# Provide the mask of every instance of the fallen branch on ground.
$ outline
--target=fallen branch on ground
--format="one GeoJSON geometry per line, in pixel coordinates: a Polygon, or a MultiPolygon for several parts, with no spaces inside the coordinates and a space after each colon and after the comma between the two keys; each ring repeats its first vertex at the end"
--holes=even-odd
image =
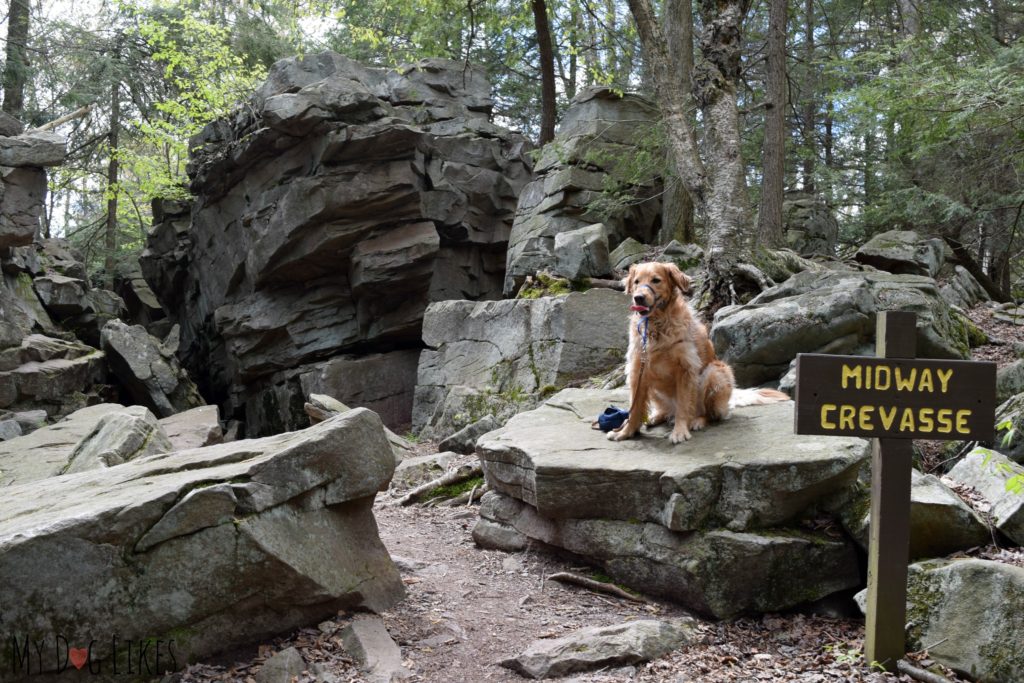
{"type": "Polygon", "coordinates": [[[944,676],[930,672],[926,670],[913,665],[903,658],[897,661],[897,669],[898,671],[924,683],[952,683],[951,680],[944,676]]]}
{"type": "Polygon", "coordinates": [[[613,584],[602,582],[569,572],[559,572],[546,577],[550,580],[554,580],[562,582],[575,584],[597,592],[601,592],[615,596],[626,600],[648,604],[654,604],[653,602],[641,596],[634,595],[613,584]]]}
{"type": "Polygon", "coordinates": [[[304,404],[304,410],[309,418],[311,425],[315,425],[339,414],[335,411],[327,410],[308,402],[304,404]]]}
{"type": "Polygon", "coordinates": [[[479,500],[489,489],[488,485],[486,483],[476,487],[470,491],[465,492],[444,502],[443,506],[456,507],[463,504],[470,505],[475,500],[479,500]]]}
{"type": "Polygon", "coordinates": [[[443,486],[447,486],[458,483],[483,474],[480,464],[467,464],[456,468],[437,478],[414,488],[397,501],[398,505],[406,506],[416,502],[432,491],[443,486]]]}

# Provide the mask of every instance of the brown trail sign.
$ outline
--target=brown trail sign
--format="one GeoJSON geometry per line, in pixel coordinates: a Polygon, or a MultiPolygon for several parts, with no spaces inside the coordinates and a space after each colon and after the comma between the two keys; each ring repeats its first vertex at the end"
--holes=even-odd
{"type": "Polygon", "coordinates": [[[872,437],[872,468],[865,659],[893,670],[905,653],[906,588],[909,553],[910,486],[912,463],[912,439],[992,441],[994,433],[996,367],[994,363],[916,359],[916,314],[907,312],[890,312],[877,315],[876,358],[803,354],[797,357],[795,432],[801,434],[872,437]]]}

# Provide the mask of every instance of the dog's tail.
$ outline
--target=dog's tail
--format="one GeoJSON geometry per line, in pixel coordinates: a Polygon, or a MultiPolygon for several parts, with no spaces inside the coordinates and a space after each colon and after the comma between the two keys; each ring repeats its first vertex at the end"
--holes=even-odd
{"type": "Polygon", "coordinates": [[[792,400],[789,395],[779,391],[771,389],[737,389],[733,390],[729,403],[730,408],[747,406],[764,405],[792,400]]]}

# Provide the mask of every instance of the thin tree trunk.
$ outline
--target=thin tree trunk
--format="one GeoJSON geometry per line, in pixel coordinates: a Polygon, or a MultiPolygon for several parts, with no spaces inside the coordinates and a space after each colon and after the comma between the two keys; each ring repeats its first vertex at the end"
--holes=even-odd
{"type": "Polygon", "coordinates": [[[118,157],[119,149],[120,104],[119,83],[115,81],[111,90],[111,116],[109,138],[108,187],[107,216],[105,242],[105,275],[108,287],[113,288],[114,273],[116,262],[117,239],[118,187],[119,165],[118,157]]]}
{"type": "MultiPolygon", "coordinates": [[[[665,38],[649,0],[628,0],[641,40],[646,61],[654,79],[655,89],[680,177],[695,203],[708,219],[708,234],[705,252],[706,276],[698,296],[700,306],[707,314],[737,300],[734,275],[748,276],[757,269],[746,268],[739,274],[736,265],[746,252],[751,223],[740,144],[740,132],[736,93],[740,64],[740,27],[750,4],[745,0],[701,0],[702,31],[699,42],[700,56],[693,73],[694,89],[692,93],[676,87],[668,55],[665,38]],[[690,115],[696,102],[700,106],[705,130],[706,164],[701,160],[690,115]]],[[[756,279],[755,288],[766,284],[763,276],[756,279]]]]}
{"type": "MultiPolygon", "coordinates": [[[[691,0],[665,0],[662,24],[664,28],[670,65],[677,87],[692,94],[693,48],[693,20],[691,0]]],[[[666,244],[674,239],[686,244],[694,241],[694,202],[686,188],[681,182],[667,179],[662,206],[662,222],[659,243],[666,244]]],[[[667,160],[673,167],[677,166],[670,147],[667,160]]]]}
{"type": "Polygon", "coordinates": [[[804,57],[805,67],[804,100],[802,110],[803,125],[802,127],[805,156],[803,162],[803,185],[806,192],[811,193],[815,191],[814,171],[817,152],[816,137],[816,110],[814,97],[816,86],[814,74],[815,42],[815,23],[814,0],[805,0],[805,34],[804,57]]]}
{"type": "Polygon", "coordinates": [[[759,244],[774,247],[782,246],[785,241],[782,204],[784,200],[786,83],[785,59],[787,0],[770,0],[767,45],[767,61],[766,84],[767,97],[763,149],[763,171],[761,201],[759,210],[756,237],[759,244]]]}
{"type": "Polygon", "coordinates": [[[541,100],[542,104],[541,127],[539,145],[543,145],[554,139],[556,116],[556,98],[554,62],[551,33],[545,0],[531,0],[539,52],[542,85],[541,100]]]}
{"type": "Polygon", "coordinates": [[[3,98],[2,111],[18,119],[24,115],[24,91],[28,75],[27,45],[30,20],[30,9],[29,0],[10,0],[9,8],[6,59],[3,77],[3,98]]]}

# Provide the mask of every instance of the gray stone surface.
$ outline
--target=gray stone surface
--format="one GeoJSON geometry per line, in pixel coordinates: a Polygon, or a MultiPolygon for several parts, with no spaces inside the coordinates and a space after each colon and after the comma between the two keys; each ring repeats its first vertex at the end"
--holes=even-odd
{"type": "Polygon", "coordinates": [[[594,87],[579,92],[563,116],[554,140],[545,147],[536,168],[537,178],[524,188],[519,198],[508,246],[504,290],[506,296],[512,296],[529,276],[543,269],[558,270],[560,260],[569,255],[563,250],[560,256],[556,240],[567,240],[558,236],[598,223],[605,225],[609,248],[614,249],[628,237],[645,244],[654,242],[660,223],[660,179],[642,187],[628,185],[628,159],[634,155],[643,136],[651,134],[650,122],[658,120],[657,110],[653,103],[637,95],[615,93],[611,88],[594,87]],[[603,211],[594,210],[592,203],[600,197],[602,191],[613,186],[632,193],[640,200],[603,211]]]}
{"type": "Polygon", "coordinates": [[[996,408],[995,423],[997,427],[1009,421],[1012,432],[1007,440],[1007,430],[996,429],[996,437],[999,451],[1015,462],[1024,464],[1024,392],[1011,397],[1005,401],[996,408]]]}
{"type": "Polygon", "coordinates": [[[430,305],[424,318],[423,341],[428,347],[420,356],[412,426],[428,438],[443,438],[491,413],[500,421],[532,405],[558,387],[602,373],[623,363],[627,341],[628,298],[620,293],[602,288],[560,297],[489,302],[447,301],[430,305]]]}
{"type": "Polygon", "coordinates": [[[967,328],[939,294],[934,280],[928,277],[842,269],[800,272],[779,285],[763,292],[747,304],[722,308],[716,313],[711,333],[718,355],[732,365],[739,386],[747,386],[777,379],[782,376],[797,353],[822,353],[849,354],[873,347],[877,312],[892,310],[912,311],[917,314],[917,357],[957,359],[967,358],[969,353],[967,328]]]}
{"type": "Polygon", "coordinates": [[[307,668],[303,657],[295,647],[288,647],[276,653],[264,662],[255,676],[256,683],[292,683],[293,679],[300,676],[307,668]]]}
{"type": "Polygon", "coordinates": [[[172,450],[183,450],[202,447],[219,443],[223,440],[223,433],[219,420],[219,411],[216,404],[196,407],[164,418],[158,422],[172,445],[172,450]]]}
{"type": "Polygon", "coordinates": [[[490,92],[483,70],[458,61],[428,60],[391,70],[362,66],[341,55],[327,52],[277,62],[253,98],[229,117],[209,124],[193,141],[189,171],[196,198],[193,206],[169,205],[159,209],[141,261],[144,275],[172,320],[181,325],[181,358],[200,383],[229,398],[222,404],[225,419],[245,419],[248,434],[270,433],[304,424],[303,403],[308,391],[320,391],[378,411],[394,430],[408,424],[415,374],[410,356],[419,348],[423,312],[430,301],[499,298],[502,288],[502,267],[517,198],[531,176],[528,139],[489,122],[490,92]],[[371,371],[357,369],[354,357],[393,349],[379,365],[387,380],[348,396],[336,382],[371,371]]]}
{"type": "Polygon", "coordinates": [[[370,683],[394,683],[411,677],[412,673],[403,666],[401,653],[398,646],[388,633],[382,619],[375,616],[357,616],[342,630],[341,637],[346,651],[360,666],[370,683]]]}
{"type": "Polygon", "coordinates": [[[603,223],[597,223],[572,230],[555,234],[553,248],[555,257],[554,274],[573,280],[591,277],[609,277],[612,271],[609,254],[609,239],[608,230],[603,223]]]}
{"type": "Polygon", "coordinates": [[[2,202],[0,206],[0,248],[30,245],[39,231],[42,212],[47,183],[46,172],[39,168],[14,168],[7,166],[0,166],[0,182],[2,202]]]}
{"type": "MultiPolygon", "coordinates": [[[[15,633],[60,633],[71,642],[87,641],[92,633],[143,634],[154,639],[173,640],[178,664],[318,623],[344,609],[384,610],[404,594],[401,580],[378,536],[371,510],[374,494],[391,475],[394,465],[380,421],[371,411],[357,409],[300,432],[138,459],[118,466],[6,487],[0,505],[0,581],[5,586],[4,625],[15,633]],[[68,577],[85,589],[68,599],[68,577]]],[[[97,640],[92,656],[109,657],[110,640],[97,640]]]]}
{"type": "Polygon", "coordinates": [[[1016,480],[1024,487],[1024,467],[1010,460],[1005,456],[998,452],[983,448],[976,448],[956,464],[949,474],[951,479],[974,488],[992,505],[989,512],[997,528],[1018,545],[1024,545],[1024,490],[1008,490],[1007,483],[1011,478],[1022,477],[1016,480]]]}
{"type": "Polygon", "coordinates": [[[570,552],[601,568],[617,582],[640,592],[677,602],[694,611],[718,619],[732,618],[740,614],[770,612],[788,609],[861,584],[857,552],[851,542],[801,528],[777,527],[739,532],[721,528],[675,533],[661,524],[634,520],[555,518],[539,515],[531,505],[493,491],[485,495],[473,536],[479,546],[510,551],[524,549],[532,540],[570,552]]]}
{"type": "Polygon", "coordinates": [[[143,456],[172,452],[173,446],[153,414],[144,406],[132,406],[125,409],[103,415],[89,433],[83,437],[71,452],[67,467],[61,472],[70,474],[94,469],[109,468],[143,456]]]}
{"type": "Polygon", "coordinates": [[[855,257],[859,262],[893,273],[912,274],[935,277],[944,263],[945,246],[942,240],[938,238],[923,239],[917,232],[894,230],[875,235],[857,251],[855,257]]]}
{"type": "Polygon", "coordinates": [[[492,415],[488,415],[483,418],[463,428],[439,442],[438,448],[443,451],[452,451],[463,454],[474,453],[478,439],[485,434],[498,428],[500,424],[492,415]]]}
{"type": "Polygon", "coordinates": [[[641,663],[653,660],[683,646],[696,642],[700,638],[692,619],[683,619],[668,621],[646,619],[608,626],[585,628],[556,639],[537,640],[530,644],[524,652],[512,658],[501,661],[502,665],[528,678],[539,679],[550,678],[607,667],[641,663]]]}
{"type": "Polygon", "coordinates": [[[30,433],[0,444],[0,487],[26,483],[56,476],[67,466],[71,453],[81,440],[89,434],[104,415],[122,411],[126,408],[119,404],[107,403],[86,407],[74,412],[55,423],[35,430],[30,433]]]}
{"type": "Polygon", "coordinates": [[[325,394],[336,398],[346,404],[368,408],[378,413],[386,424],[404,433],[410,426],[415,381],[420,350],[412,349],[379,354],[371,354],[358,357],[348,356],[336,357],[314,367],[301,375],[299,379],[304,395],[325,394]]]}
{"type": "MultiPolygon", "coordinates": [[[[416,452],[414,444],[385,427],[385,433],[391,446],[397,464],[407,457],[415,456],[416,452]]],[[[319,411],[328,414],[339,414],[352,409],[333,397],[320,394],[311,394],[308,398],[309,404],[315,406],[319,411]]],[[[311,416],[310,421],[314,424],[320,420],[314,420],[311,416]]]]}
{"type": "Polygon", "coordinates": [[[688,531],[713,526],[726,526],[737,531],[774,526],[791,520],[814,503],[853,484],[869,452],[867,441],[854,438],[796,436],[792,429],[793,404],[787,403],[738,409],[731,420],[713,426],[684,444],[671,445],[664,426],[644,432],[635,439],[610,443],[602,432],[591,429],[590,424],[607,405],[629,406],[627,390],[565,389],[534,410],[513,417],[504,427],[486,436],[476,446],[492,489],[527,502],[545,517],[635,520],[661,524],[674,531],[688,531]]]}
{"type": "Polygon", "coordinates": [[[844,498],[868,456],[868,444],[860,439],[799,437],[792,434],[792,403],[739,409],[730,421],[712,426],[681,446],[670,445],[665,427],[657,427],[628,442],[611,442],[589,424],[608,405],[628,406],[628,392],[568,389],[553,396],[535,410],[515,416],[504,427],[485,436],[476,446],[492,493],[485,497],[474,538],[484,547],[523,548],[530,539],[569,550],[598,565],[621,582],[643,592],[666,596],[702,613],[726,618],[742,612],[782,609],[857,585],[860,580],[853,543],[793,527],[795,520],[809,510],[844,498]]]}
{"type": "MultiPolygon", "coordinates": [[[[991,532],[982,518],[936,476],[923,474],[915,469],[912,473],[910,519],[910,559],[942,557],[955,552],[986,544],[991,541],[991,532]]],[[[868,548],[870,517],[870,492],[865,488],[842,511],[844,526],[864,550],[868,548]]]]}
{"type": "Polygon", "coordinates": [[[783,204],[783,222],[786,233],[787,246],[803,256],[831,256],[835,254],[839,231],[838,222],[832,212],[821,198],[798,192],[787,192],[783,204]]]}
{"type": "Polygon", "coordinates": [[[391,483],[391,488],[398,491],[409,489],[443,475],[448,468],[455,460],[458,454],[453,452],[441,452],[436,454],[410,457],[405,458],[396,467],[395,473],[391,483]]]}
{"type": "Polygon", "coordinates": [[[1017,360],[998,369],[996,377],[996,398],[997,402],[1002,403],[1007,401],[1014,396],[1020,394],[1024,393],[1024,360],[1017,360]]]}
{"type": "Polygon", "coordinates": [[[646,251],[646,247],[635,239],[631,237],[627,237],[609,254],[609,261],[613,270],[628,270],[629,266],[637,262],[642,259],[646,251]]]}
{"type": "Polygon", "coordinates": [[[12,137],[0,136],[0,166],[13,167],[32,167],[55,166],[62,164],[66,156],[66,141],[61,135],[43,130],[42,132],[28,132],[12,137]]]}
{"type": "Polygon", "coordinates": [[[962,560],[937,560],[911,565],[908,581],[908,650],[927,648],[929,657],[974,680],[1007,683],[1024,683],[1024,651],[1020,646],[1020,635],[1024,626],[1024,568],[985,560],[966,559],[962,560]]]}
{"type": "Polygon", "coordinates": [[[949,275],[942,279],[940,287],[940,293],[947,302],[951,305],[957,306],[965,310],[969,309],[981,302],[989,301],[991,298],[981,285],[962,265],[953,266],[949,275]]]}
{"type": "Polygon", "coordinates": [[[0,422],[0,441],[7,441],[11,439],[16,438],[22,435],[22,429],[20,424],[14,419],[5,419],[0,422]]]}
{"type": "Polygon", "coordinates": [[[102,329],[102,344],[111,370],[134,401],[148,407],[160,418],[203,405],[203,401],[195,385],[178,363],[176,357],[161,346],[160,341],[154,338],[140,325],[129,326],[119,320],[111,320],[102,329]]]}
{"type": "Polygon", "coordinates": [[[37,334],[29,334],[22,339],[20,346],[0,351],[0,407],[16,411],[42,408],[52,415],[66,415],[68,405],[73,405],[76,396],[81,398],[84,405],[84,393],[103,380],[106,372],[103,352],[76,342],[72,342],[37,334]]]}

